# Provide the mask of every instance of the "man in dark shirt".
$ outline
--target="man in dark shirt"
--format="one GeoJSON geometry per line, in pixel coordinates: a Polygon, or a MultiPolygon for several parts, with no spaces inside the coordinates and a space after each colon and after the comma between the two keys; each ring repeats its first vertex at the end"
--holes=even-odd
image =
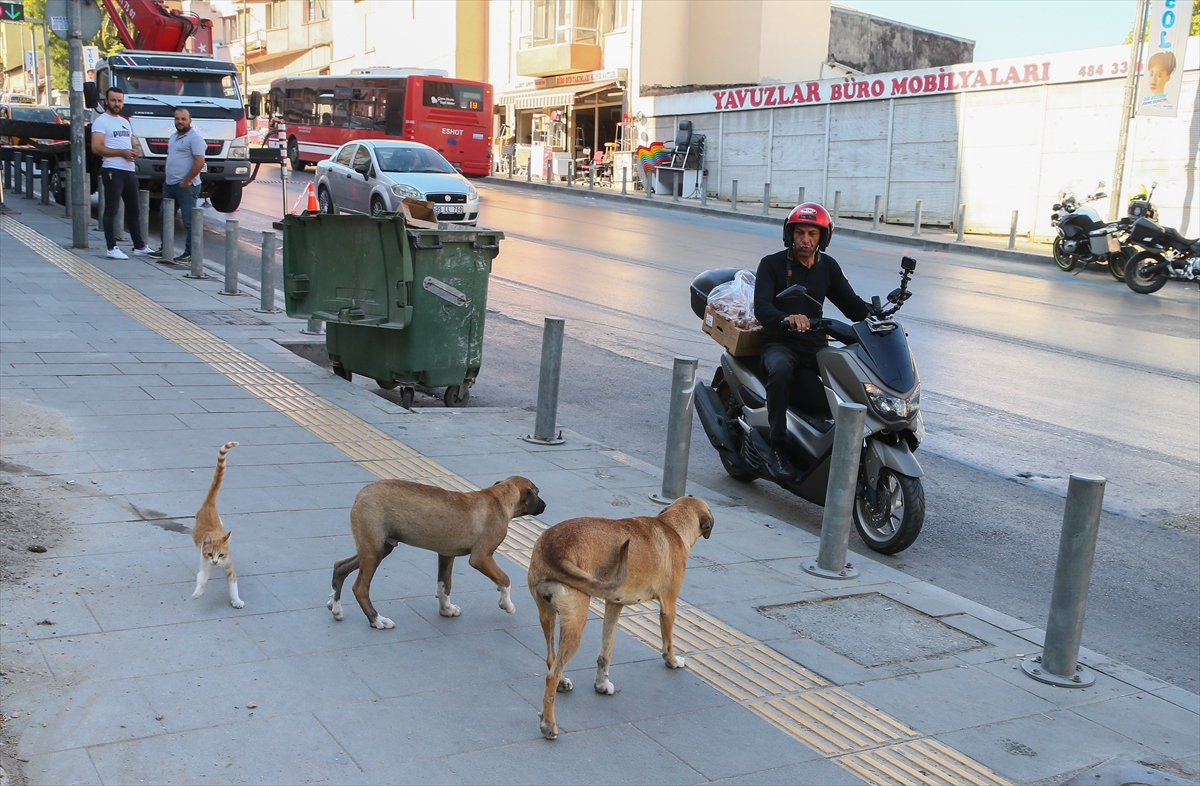
{"type": "Polygon", "coordinates": [[[822,317],[821,305],[827,297],[848,319],[859,321],[870,315],[870,306],[857,296],[836,261],[825,253],[833,230],[833,224],[827,211],[817,203],[803,203],[790,213],[785,223],[783,237],[786,250],[762,258],[757,271],[754,302],[755,317],[763,325],[763,348],[761,360],[767,375],[767,402],[771,455],[766,457],[770,471],[778,477],[789,477],[796,473],[784,450],[787,430],[786,412],[791,401],[804,412],[820,417],[830,417],[830,411],[816,361],[816,352],[827,344],[824,334],[808,333],[811,319],[822,317]],[[792,285],[804,286],[810,299],[803,297],[781,309],[773,302],[776,296],[792,285]]]}

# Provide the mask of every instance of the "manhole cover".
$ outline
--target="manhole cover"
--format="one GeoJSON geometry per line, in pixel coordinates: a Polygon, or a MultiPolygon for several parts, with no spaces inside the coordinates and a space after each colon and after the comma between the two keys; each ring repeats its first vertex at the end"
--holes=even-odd
{"type": "Polygon", "coordinates": [[[173,312],[195,324],[216,326],[223,325],[264,325],[268,323],[240,310],[229,309],[225,310],[183,310],[173,312]]]}
{"type": "Polygon", "coordinates": [[[813,640],[861,665],[869,667],[913,661],[954,654],[986,646],[985,642],[948,626],[936,619],[876,593],[824,600],[762,607],[757,610],[769,618],[783,622],[799,635],[813,640]]]}

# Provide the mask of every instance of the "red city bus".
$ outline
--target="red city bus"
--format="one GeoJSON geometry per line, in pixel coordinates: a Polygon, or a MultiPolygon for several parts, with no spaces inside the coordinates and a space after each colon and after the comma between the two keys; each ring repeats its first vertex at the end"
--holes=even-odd
{"type": "Polygon", "coordinates": [[[426,72],[412,73],[396,69],[371,69],[345,76],[285,77],[275,80],[271,85],[269,109],[277,125],[274,145],[285,147],[292,168],[297,171],[330,157],[339,146],[354,139],[395,139],[416,141],[433,147],[465,175],[485,176],[490,173],[491,158],[493,90],[490,84],[446,77],[426,72]]]}

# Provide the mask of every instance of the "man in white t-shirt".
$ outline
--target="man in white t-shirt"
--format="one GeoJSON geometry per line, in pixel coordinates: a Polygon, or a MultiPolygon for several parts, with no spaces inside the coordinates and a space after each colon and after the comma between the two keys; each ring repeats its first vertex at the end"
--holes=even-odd
{"type": "Polygon", "coordinates": [[[105,198],[103,224],[108,258],[129,259],[116,245],[114,227],[119,199],[124,201],[127,227],[132,237],[135,255],[142,256],[152,253],[141,234],[138,198],[138,181],[135,162],[138,155],[129,121],[120,115],[124,102],[124,92],[116,87],[109,87],[105,97],[106,112],[92,122],[91,151],[103,159],[100,178],[105,198]]]}

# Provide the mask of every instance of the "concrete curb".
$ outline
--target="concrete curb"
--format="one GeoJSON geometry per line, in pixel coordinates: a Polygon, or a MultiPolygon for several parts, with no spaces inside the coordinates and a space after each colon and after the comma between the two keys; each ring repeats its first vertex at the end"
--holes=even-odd
{"type": "MultiPolygon", "coordinates": [[[[526,190],[545,190],[556,194],[585,196],[641,206],[737,220],[754,223],[778,225],[782,217],[775,215],[762,215],[760,206],[752,213],[754,203],[747,203],[750,211],[732,211],[726,208],[706,207],[686,202],[676,202],[664,197],[651,198],[611,192],[606,189],[588,190],[586,186],[574,187],[551,185],[514,178],[487,176],[482,183],[526,190]]],[[[987,247],[920,237],[903,236],[842,225],[837,228],[837,232],[846,236],[903,246],[912,249],[965,254],[989,258],[1040,264],[1050,263],[1053,259],[1047,254],[987,247]]]]}

